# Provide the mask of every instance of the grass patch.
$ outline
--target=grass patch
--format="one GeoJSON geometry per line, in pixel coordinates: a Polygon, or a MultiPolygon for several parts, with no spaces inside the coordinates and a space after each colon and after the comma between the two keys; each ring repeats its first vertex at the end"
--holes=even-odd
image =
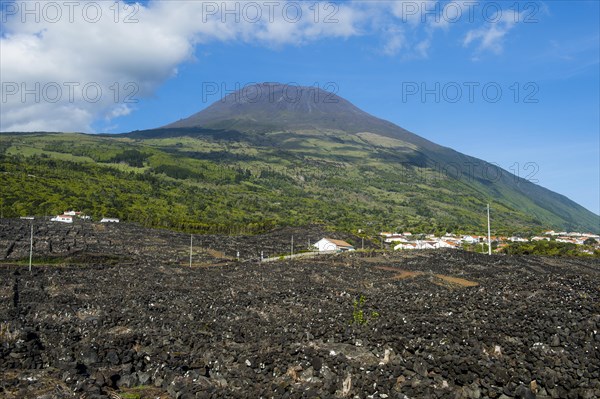
{"type": "Polygon", "coordinates": [[[119,392],[119,396],[123,399],[166,399],[170,397],[161,390],[152,386],[139,386],[131,388],[124,388],[119,392]]]}
{"type": "MultiPolygon", "coordinates": [[[[80,265],[86,265],[92,263],[96,263],[108,265],[116,265],[128,260],[128,259],[116,256],[94,255],[83,254],[81,255],[37,257],[33,257],[32,262],[32,266],[57,266],[80,265]]],[[[9,261],[5,260],[0,263],[0,265],[6,265],[29,266],[29,257],[9,261]]]]}
{"type": "MultiPolygon", "coordinates": [[[[32,265],[62,265],[68,263],[72,263],[69,258],[61,257],[33,257],[32,261],[32,265]]],[[[29,258],[22,258],[11,262],[11,264],[22,265],[29,265],[29,258]]]]}

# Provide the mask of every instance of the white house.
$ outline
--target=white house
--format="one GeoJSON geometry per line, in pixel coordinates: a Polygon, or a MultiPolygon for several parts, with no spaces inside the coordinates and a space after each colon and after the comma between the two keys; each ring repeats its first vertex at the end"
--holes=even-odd
{"type": "Polygon", "coordinates": [[[402,250],[417,249],[417,245],[414,243],[403,243],[396,245],[394,248],[394,250],[402,250]]]}
{"type": "Polygon", "coordinates": [[[455,242],[443,240],[438,240],[436,243],[436,248],[450,248],[452,249],[457,248],[457,244],[455,242]]]}
{"type": "Polygon", "coordinates": [[[565,243],[570,243],[577,244],[577,240],[564,237],[561,237],[556,239],[556,242],[565,243]]]}
{"type": "Polygon", "coordinates": [[[467,235],[462,237],[462,241],[468,243],[468,244],[472,244],[480,242],[479,238],[480,237],[476,236],[467,235]]]}
{"type": "Polygon", "coordinates": [[[425,241],[417,240],[416,242],[418,250],[419,249],[436,249],[436,243],[431,241],[425,241]]]}
{"type": "Polygon", "coordinates": [[[400,235],[391,235],[393,236],[388,236],[385,240],[386,243],[401,242],[408,242],[408,241],[404,236],[400,235]]]}
{"type": "Polygon", "coordinates": [[[531,241],[540,241],[545,240],[550,241],[550,238],[546,237],[536,236],[531,238],[531,241]]]}
{"type": "Polygon", "coordinates": [[[520,237],[519,237],[514,236],[509,238],[509,241],[514,242],[528,242],[528,240],[524,238],[520,237]]]}
{"type": "Polygon", "coordinates": [[[330,251],[355,251],[354,247],[350,244],[342,240],[339,240],[327,238],[323,238],[313,245],[319,252],[330,251]]]}
{"type": "Polygon", "coordinates": [[[443,241],[455,247],[459,247],[461,244],[461,240],[457,238],[446,236],[445,236],[441,238],[441,241],[443,241]]]}
{"type": "Polygon", "coordinates": [[[117,218],[105,218],[107,217],[100,219],[100,223],[118,223],[121,221],[117,218]]]}
{"type": "Polygon", "coordinates": [[[400,243],[394,247],[395,250],[418,249],[433,249],[452,248],[456,248],[458,244],[448,241],[441,240],[429,241],[417,240],[412,242],[400,243]]]}
{"type": "Polygon", "coordinates": [[[58,215],[55,217],[51,218],[51,221],[66,223],[73,223],[73,217],[69,215],[64,215],[58,215]]]}
{"type": "Polygon", "coordinates": [[[406,243],[402,243],[394,247],[395,250],[404,249],[435,249],[435,243],[426,241],[418,240],[415,241],[406,243]]]}

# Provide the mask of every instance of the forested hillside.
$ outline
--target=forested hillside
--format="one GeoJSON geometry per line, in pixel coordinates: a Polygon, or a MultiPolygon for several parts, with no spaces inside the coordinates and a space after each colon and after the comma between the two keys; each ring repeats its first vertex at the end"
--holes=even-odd
{"type": "MultiPolygon", "coordinates": [[[[202,233],[257,233],[276,226],[321,223],[343,230],[410,229],[421,232],[483,232],[485,225],[485,204],[491,199],[483,184],[479,186],[441,174],[430,168],[411,167],[401,162],[409,160],[412,155],[393,150],[382,144],[370,144],[351,135],[293,136],[286,133],[267,135],[243,135],[233,132],[207,131],[154,131],[110,136],[57,133],[0,135],[1,208],[3,217],[55,215],[68,209],[78,209],[96,218],[111,216],[153,227],[162,227],[202,233]]],[[[530,231],[549,227],[567,227],[561,218],[538,211],[536,216],[501,199],[492,201],[494,232],[530,231]]],[[[535,203],[525,204],[535,210],[535,203]]]]}

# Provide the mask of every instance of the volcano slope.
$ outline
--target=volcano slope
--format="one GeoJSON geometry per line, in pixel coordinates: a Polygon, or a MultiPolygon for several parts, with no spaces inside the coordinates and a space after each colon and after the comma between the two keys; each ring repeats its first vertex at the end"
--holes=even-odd
{"type": "MultiPolygon", "coordinates": [[[[303,398],[348,397],[369,398],[600,398],[600,290],[600,267],[597,260],[491,256],[455,251],[398,253],[358,252],[300,260],[264,263],[227,260],[183,266],[186,252],[169,251],[183,236],[165,231],[144,234],[145,252],[126,249],[143,247],[126,233],[132,226],[109,226],[114,247],[119,249],[118,235],[130,246],[113,254],[65,253],[44,265],[40,260],[29,274],[25,263],[6,258],[0,268],[0,397],[7,398],[303,398]],[[156,242],[156,254],[146,251],[156,242]]],[[[241,247],[262,238],[236,237],[241,247]]],[[[4,231],[20,225],[3,221],[4,231]]],[[[60,226],[67,233],[78,226],[60,226]]],[[[20,243],[16,243],[11,256],[17,254],[20,243]]]]}

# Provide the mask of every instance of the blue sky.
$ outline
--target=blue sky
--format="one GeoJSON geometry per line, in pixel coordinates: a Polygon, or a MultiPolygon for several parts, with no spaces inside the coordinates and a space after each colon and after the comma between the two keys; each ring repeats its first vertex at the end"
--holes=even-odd
{"type": "Polygon", "coordinates": [[[120,2],[117,9],[102,5],[104,19],[91,23],[95,6],[87,6],[86,15],[75,9],[73,21],[66,21],[66,11],[58,21],[49,10],[39,9],[40,21],[33,21],[19,8],[2,3],[1,61],[3,90],[2,130],[57,130],[103,132],[120,132],[158,127],[197,112],[238,86],[265,81],[311,85],[334,91],[371,114],[393,122],[428,139],[491,162],[530,178],[600,214],[600,1],[493,2],[399,1],[391,2],[275,2],[271,22],[264,2],[255,2],[264,14],[256,20],[253,6],[246,9],[244,3],[228,2],[231,13],[223,16],[222,2],[145,2],[132,7],[120,2]],[[37,82],[57,82],[63,89],[60,101],[47,102],[48,92],[37,102],[6,91],[17,87],[3,84],[26,81],[30,89],[37,82]],[[103,96],[96,104],[78,97],[80,87],[91,81],[103,89],[103,96]],[[72,101],[66,101],[65,82],[79,82],[72,101]],[[204,88],[215,84],[223,88],[217,94],[208,96],[204,88]],[[124,103],[122,98],[135,87],[134,103],[124,103]],[[298,7],[302,7],[302,17],[294,21],[298,7]],[[124,23],[130,15],[134,23],[124,23]]]}

